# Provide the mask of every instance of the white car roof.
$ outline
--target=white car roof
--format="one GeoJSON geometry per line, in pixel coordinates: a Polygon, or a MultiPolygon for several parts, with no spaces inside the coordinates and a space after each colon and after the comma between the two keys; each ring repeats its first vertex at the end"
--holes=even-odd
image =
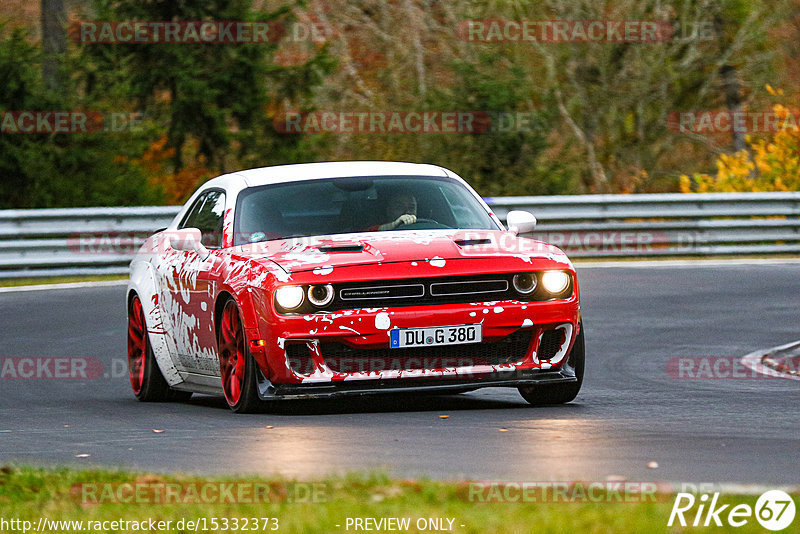
{"type": "Polygon", "coordinates": [[[455,177],[454,173],[436,165],[400,162],[378,161],[342,161],[334,162],[307,163],[266,167],[240,171],[223,176],[206,183],[206,187],[214,181],[229,176],[234,176],[244,179],[247,187],[294,181],[343,177],[392,176],[448,176],[455,177]]]}
{"type": "MultiPolygon", "coordinates": [[[[234,208],[239,191],[251,187],[304,180],[352,177],[387,176],[445,176],[459,181],[469,188],[468,184],[454,172],[436,165],[401,162],[381,161],[341,161],[331,162],[306,163],[265,167],[239,171],[219,176],[206,182],[196,190],[170,224],[169,229],[175,229],[198,197],[210,189],[221,189],[227,192],[227,209],[234,208]]],[[[487,211],[491,211],[474,191],[474,196],[482,203],[487,211]]]]}

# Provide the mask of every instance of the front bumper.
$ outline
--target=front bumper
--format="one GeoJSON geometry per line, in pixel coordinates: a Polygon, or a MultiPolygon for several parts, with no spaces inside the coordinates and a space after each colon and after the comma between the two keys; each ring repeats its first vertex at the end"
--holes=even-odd
{"type": "MultiPolygon", "coordinates": [[[[368,308],[307,315],[262,314],[257,331],[247,337],[260,336],[265,342],[259,347],[251,346],[251,351],[263,370],[264,377],[260,389],[264,398],[309,396],[359,395],[368,393],[431,390],[456,391],[484,387],[515,387],[526,384],[576,381],[573,372],[564,363],[578,333],[579,323],[579,302],[576,295],[569,299],[543,302],[504,301],[422,306],[368,308]],[[478,323],[482,324],[484,342],[491,343],[522,333],[529,335],[530,342],[523,352],[504,362],[471,362],[467,359],[445,360],[444,364],[434,366],[424,365],[414,368],[337,368],[326,357],[325,346],[346,346],[351,357],[376,352],[402,358],[404,349],[389,349],[389,331],[394,328],[413,328],[478,323]],[[558,350],[545,359],[538,356],[545,332],[563,332],[558,350]],[[288,348],[302,346],[308,355],[308,366],[300,369],[290,363],[288,348]]],[[[432,355],[442,352],[435,347],[429,347],[432,355]]],[[[469,349],[469,344],[448,347],[466,347],[465,354],[469,349]]]]}

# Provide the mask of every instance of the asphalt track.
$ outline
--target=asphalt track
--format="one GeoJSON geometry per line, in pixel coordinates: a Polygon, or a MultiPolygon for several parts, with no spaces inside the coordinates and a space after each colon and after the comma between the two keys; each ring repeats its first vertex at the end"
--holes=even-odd
{"type": "Polygon", "coordinates": [[[797,453],[800,448],[800,381],[780,379],[692,380],[671,378],[666,363],[674,357],[737,357],[800,339],[800,264],[578,268],[581,281],[587,348],[586,382],[576,402],[560,407],[529,408],[514,389],[486,389],[463,395],[389,398],[297,404],[281,413],[238,416],[229,412],[220,398],[196,396],[187,404],[142,404],[134,399],[124,372],[126,323],[123,286],[0,293],[0,357],[84,356],[102,359],[106,375],[90,380],[0,379],[0,462],[122,467],[153,471],[180,471],[198,473],[275,473],[304,478],[353,470],[382,470],[398,476],[490,480],[603,480],[611,476],[639,480],[796,485],[800,482],[797,453]]]}

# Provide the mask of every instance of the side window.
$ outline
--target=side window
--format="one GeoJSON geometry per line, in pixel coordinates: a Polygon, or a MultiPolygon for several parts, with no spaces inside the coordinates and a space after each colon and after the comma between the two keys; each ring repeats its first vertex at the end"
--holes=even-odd
{"type": "Polygon", "coordinates": [[[190,210],[179,228],[197,228],[201,231],[202,237],[202,242],[206,247],[217,248],[221,247],[222,239],[223,222],[225,207],[225,194],[220,191],[211,191],[202,195],[197,200],[190,210]]]}
{"type": "Polygon", "coordinates": [[[194,226],[191,223],[196,217],[197,214],[204,202],[207,197],[207,194],[201,194],[195,201],[187,213],[184,217],[183,221],[178,225],[178,229],[189,228],[194,226]]]}

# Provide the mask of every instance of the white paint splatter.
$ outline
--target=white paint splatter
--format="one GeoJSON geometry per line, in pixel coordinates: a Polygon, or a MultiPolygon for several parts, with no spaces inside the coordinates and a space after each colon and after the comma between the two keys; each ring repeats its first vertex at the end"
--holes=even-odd
{"type": "Polygon", "coordinates": [[[340,326],[339,328],[343,330],[346,330],[351,331],[356,334],[359,335],[361,333],[352,328],[345,326],[340,326]]]}
{"type": "Polygon", "coordinates": [[[203,301],[203,302],[200,303],[201,310],[203,311],[207,311],[207,303],[203,301]]]}
{"type": "Polygon", "coordinates": [[[527,318],[525,318],[521,326],[524,328],[524,327],[528,327],[533,326],[533,323],[531,319],[527,318]]]}
{"type": "Polygon", "coordinates": [[[389,314],[384,312],[380,312],[375,317],[375,328],[382,330],[386,330],[390,328],[391,324],[391,320],[389,314]]]}
{"type": "Polygon", "coordinates": [[[430,265],[434,267],[443,267],[446,265],[446,261],[442,258],[437,256],[430,260],[429,261],[430,265]]]}
{"type": "Polygon", "coordinates": [[[471,317],[475,317],[477,314],[476,312],[472,312],[468,315],[471,317]]]}
{"type": "Polygon", "coordinates": [[[493,310],[496,314],[502,313],[504,310],[504,308],[499,306],[495,306],[493,310]]]}
{"type": "Polygon", "coordinates": [[[313,274],[318,275],[327,275],[333,272],[333,266],[321,266],[323,267],[318,267],[313,269],[313,274]]]}

